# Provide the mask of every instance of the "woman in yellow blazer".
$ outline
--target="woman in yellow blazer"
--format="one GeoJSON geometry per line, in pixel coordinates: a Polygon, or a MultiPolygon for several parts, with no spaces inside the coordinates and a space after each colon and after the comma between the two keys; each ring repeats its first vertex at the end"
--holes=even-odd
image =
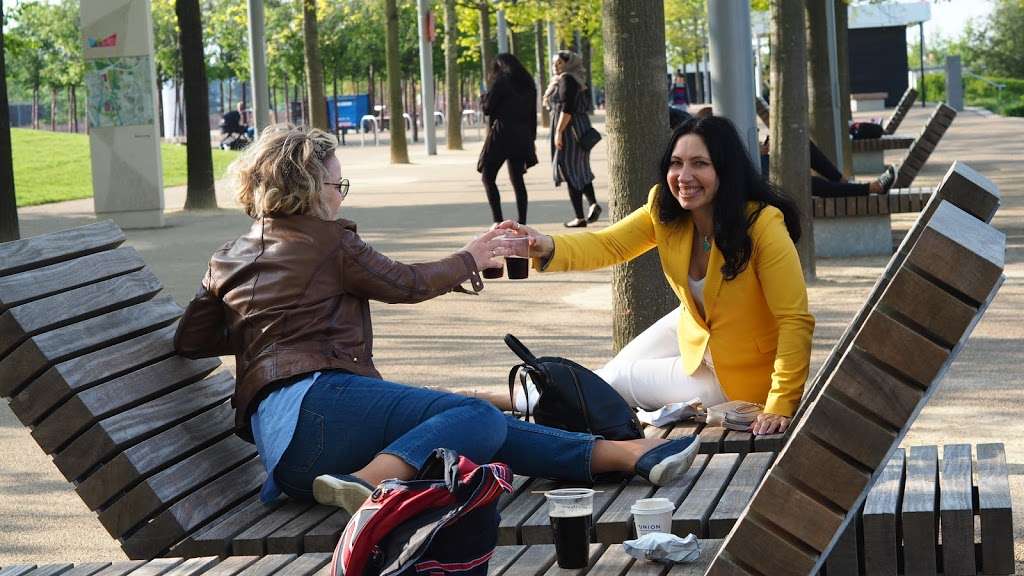
{"type": "MultiPolygon", "coordinates": [[[[679,377],[665,395],[682,402],[707,391],[708,374],[726,399],[764,403],[765,409],[752,428],[756,434],[784,431],[800,400],[808,371],[814,319],[808,311],[806,289],[795,245],[800,235],[798,212],[793,202],[773,189],[755,170],[732,123],[723,117],[694,118],[675,130],[661,162],[662,181],[652,188],[647,204],[602,231],[548,236],[508,220],[500,226],[529,235],[529,255],[539,271],[592,270],[628,261],[657,246],[667,280],[681,301],[677,328],[679,377]]],[[[622,384],[611,383],[628,399],[622,384]]],[[[651,384],[632,382],[632,388],[651,384]]]]}

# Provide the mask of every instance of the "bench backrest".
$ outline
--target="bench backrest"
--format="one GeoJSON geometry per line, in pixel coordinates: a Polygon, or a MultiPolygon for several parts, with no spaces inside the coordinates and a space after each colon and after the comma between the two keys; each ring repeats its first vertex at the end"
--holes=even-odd
{"type": "Polygon", "coordinates": [[[708,574],[815,574],[864,500],[866,493],[939,382],[993,298],[1004,278],[1005,234],[937,195],[922,214],[927,223],[913,231],[894,258],[899,264],[886,270],[885,285],[851,337],[837,346],[828,379],[813,393],[781,452],[709,568],[708,574]]]}
{"type": "MultiPolygon", "coordinates": [[[[182,309],[168,296],[160,296],[161,285],[132,247],[118,247],[126,238],[113,222],[100,223],[0,245],[0,395],[10,398],[11,409],[21,421],[32,428],[32,436],[60,470],[130,558],[150,558],[167,553],[174,545],[219,520],[225,513],[251,507],[248,517],[258,520],[275,510],[252,501],[266,475],[253,447],[233,434],[233,410],[229,402],[235,382],[216,359],[189,360],[173,353],[173,333],[182,309]]],[[[225,531],[209,551],[220,555],[244,527],[234,532],[225,531]]],[[[300,539],[288,552],[302,551],[300,539]]]]}
{"type": "Polygon", "coordinates": [[[894,134],[916,100],[918,93],[916,89],[909,86],[902,96],[892,114],[887,121],[883,129],[885,134],[894,134]]]}
{"type": "Polygon", "coordinates": [[[908,150],[904,159],[900,164],[898,169],[894,187],[899,188],[909,187],[936,147],[947,129],[951,125],[957,114],[956,110],[943,103],[939,103],[936,107],[922,131],[908,150]]]}

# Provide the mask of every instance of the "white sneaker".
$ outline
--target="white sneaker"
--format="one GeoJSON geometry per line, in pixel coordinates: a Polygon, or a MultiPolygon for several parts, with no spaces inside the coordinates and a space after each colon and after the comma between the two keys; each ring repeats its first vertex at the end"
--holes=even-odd
{"type": "Polygon", "coordinates": [[[340,507],[350,514],[354,514],[373,493],[374,488],[366,482],[352,475],[322,475],[315,478],[313,482],[313,496],[315,501],[324,505],[340,507]]]}

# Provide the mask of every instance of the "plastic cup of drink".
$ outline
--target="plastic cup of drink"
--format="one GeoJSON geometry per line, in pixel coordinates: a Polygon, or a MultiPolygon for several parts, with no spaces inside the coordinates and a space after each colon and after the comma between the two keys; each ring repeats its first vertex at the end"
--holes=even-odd
{"type": "Polygon", "coordinates": [[[545,495],[547,500],[549,519],[553,529],[558,567],[570,569],[586,568],[589,563],[589,550],[592,519],[594,490],[586,488],[567,488],[548,491],[545,495]]]}
{"type": "Polygon", "coordinates": [[[637,500],[631,507],[637,539],[651,532],[671,533],[672,523],[672,515],[674,511],[674,506],[671,501],[665,498],[647,498],[637,500]]]}
{"type": "Polygon", "coordinates": [[[524,279],[528,277],[529,273],[529,236],[506,236],[502,239],[502,243],[512,251],[513,255],[507,256],[505,261],[508,269],[508,279],[524,279]]]}

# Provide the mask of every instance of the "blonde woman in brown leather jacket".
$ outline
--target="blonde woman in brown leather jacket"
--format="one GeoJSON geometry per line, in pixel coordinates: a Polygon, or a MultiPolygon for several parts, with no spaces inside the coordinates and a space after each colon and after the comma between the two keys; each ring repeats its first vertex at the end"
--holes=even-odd
{"type": "Polygon", "coordinates": [[[255,442],[268,473],[261,496],[267,502],[281,493],[356,510],[382,479],[410,479],[437,447],[449,448],[479,463],[502,460],[518,474],[584,481],[601,472],[638,472],[658,485],[669,481],[687,469],[698,447],[692,440],[667,442],[653,438],[619,443],[521,422],[505,416],[483,400],[384,381],[373,364],[369,300],[412,304],[456,290],[468,280],[477,292],[483,288],[477,272],[508,252],[501,242],[502,229],[486,232],[449,257],[431,262],[407,265],[382,255],[360,239],[352,222],[337,217],[350,183],[343,178],[333,139],[322,131],[279,126],[269,128],[232,166],[238,181],[238,201],[255,221],[249,231],[214,253],[200,288],[180,322],[174,343],[178,352],[189,357],[235,354],[237,373],[233,402],[238,433],[255,442]]]}

